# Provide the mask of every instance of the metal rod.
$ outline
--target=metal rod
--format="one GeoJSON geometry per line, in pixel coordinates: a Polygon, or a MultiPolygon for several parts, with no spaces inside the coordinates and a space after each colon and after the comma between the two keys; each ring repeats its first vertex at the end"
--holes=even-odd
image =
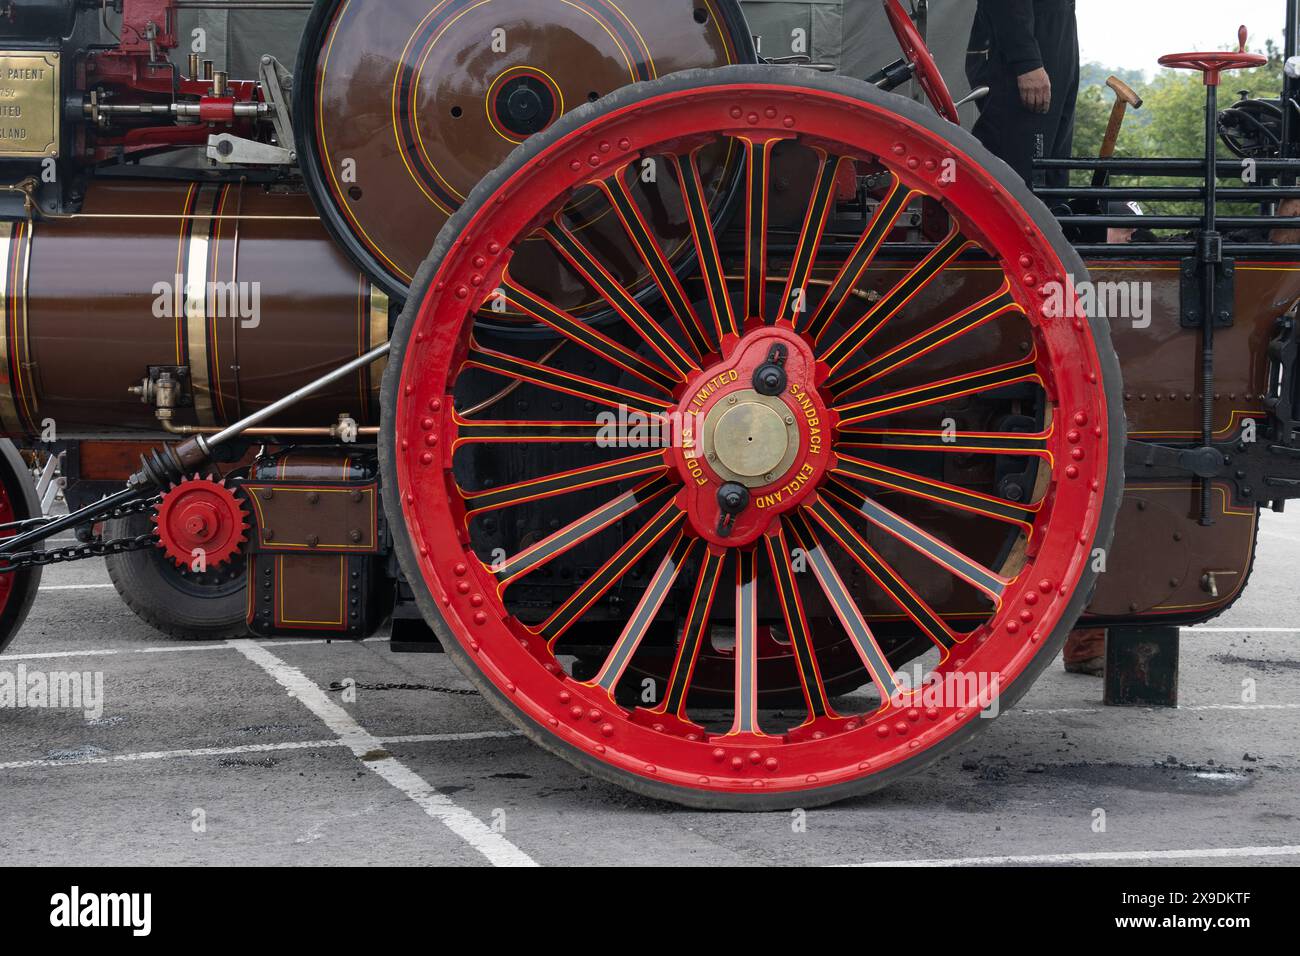
{"type": "MultiPolygon", "coordinates": [[[[1203,231],[1200,239],[1202,247],[1201,263],[1203,288],[1202,315],[1202,445],[1209,448],[1213,441],[1215,369],[1214,335],[1217,312],[1217,285],[1222,257],[1221,238],[1217,230],[1217,180],[1214,174],[1217,168],[1217,83],[1208,83],[1206,87],[1205,202],[1203,231]]],[[[1201,506],[1200,525],[1212,526],[1212,479],[1202,477],[1200,490],[1201,506]]]]}
{"type": "MultiPolygon", "coordinates": [[[[1077,244],[1072,247],[1082,256],[1094,258],[1147,259],[1155,261],[1174,261],[1196,254],[1198,246],[1194,243],[1185,241],[1162,243],[1091,244],[1077,244]]],[[[1300,244],[1246,243],[1223,243],[1224,256],[1241,257],[1254,257],[1288,261],[1300,258],[1300,244]]]]}
{"type": "MultiPolygon", "coordinates": [[[[1288,107],[1288,102],[1300,98],[1300,78],[1289,77],[1284,70],[1283,75],[1281,132],[1282,157],[1292,158],[1300,154],[1300,136],[1298,136],[1292,109],[1288,107]]],[[[1283,60],[1284,64],[1297,55],[1297,43],[1300,32],[1300,0],[1287,0],[1283,60]]],[[[1292,184],[1295,180],[1295,176],[1283,177],[1283,182],[1292,184]]]]}
{"type": "MultiPolygon", "coordinates": [[[[1199,216],[1161,216],[1157,215],[1135,216],[1087,215],[1063,215],[1056,218],[1061,224],[1084,226],[1103,226],[1115,228],[1135,227],[1154,229],[1194,229],[1200,227],[1205,220],[1199,216]]],[[[1242,216],[1225,216],[1218,219],[1218,224],[1226,228],[1300,228],[1300,217],[1242,216]]]]}
{"type": "Polygon", "coordinates": [[[314,4],[309,0],[175,0],[175,6],[180,9],[205,10],[269,10],[273,11],[310,10],[314,4]]]}
{"type": "MultiPolygon", "coordinates": [[[[1197,246],[1190,240],[1147,243],[1103,244],[1080,243],[1072,245],[1081,255],[1120,258],[1149,258],[1162,261],[1173,261],[1196,253],[1197,246]]],[[[1261,242],[1224,242],[1223,251],[1226,256],[1254,257],[1274,260],[1300,258],[1300,244],[1288,244],[1261,242]]],[[[877,256],[878,261],[902,260],[922,258],[934,251],[934,246],[921,243],[901,243],[883,245],[877,256]]],[[[822,242],[820,248],[830,259],[847,257],[854,250],[854,242],[845,240],[822,242]]],[[[768,247],[770,254],[777,256],[792,256],[796,250],[795,242],[771,242],[768,247]]],[[[989,257],[980,251],[961,255],[956,262],[989,262],[989,257]]],[[[743,249],[724,244],[723,251],[729,254],[743,249]]],[[[1131,226],[1142,217],[1125,217],[1125,225],[1131,226]]]]}
{"type": "Polygon", "coordinates": [[[51,521],[31,531],[0,541],[0,556],[12,555],[26,550],[29,546],[43,541],[61,531],[95,520],[100,516],[113,510],[120,506],[134,502],[142,496],[138,488],[126,488],[78,511],[51,521]]]}
{"type": "MultiPolygon", "coordinates": [[[[340,436],[340,425],[333,426],[279,427],[272,426],[248,428],[242,433],[244,436],[297,438],[312,437],[337,438],[340,436]]],[[[178,426],[165,421],[161,423],[167,434],[188,437],[198,435],[214,435],[220,431],[220,427],[210,426],[178,426]]],[[[380,430],[377,426],[365,426],[356,428],[357,436],[377,437],[380,430]]]]}
{"type": "MultiPolygon", "coordinates": [[[[1200,159],[1187,159],[1114,158],[1108,159],[1071,158],[1033,160],[1035,169],[1052,170],[1091,170],[1100,169],[1122,174],[1127,171],[1139,174],[1203,177],[1207,171],[1205,162],[1200,159]]],[[[1260,159],[1254,161],[1256,172],[1293,173],[1300,172],[1300,159],[1260,159]]],[[[1215,165],[1218,175],[1224,178],[1239,177],[1244,167],[1241,160],[1218,160],[1215,165]]]]}
{"type": "Polygon", "coordinates": [[[242,434],[255,426],[259,425],[317,392],[386,356],[391,348],[391,343],[384,343],[326,375],[278,400],[224,429],[211,437],[201,440],[208,449],[214,448],[242,434]]]}
{"type": "MultiPolygon", "coordinates": [[[[1206,192],[1203,187],[1152,186],[1105,187],[1075,186],[1071,187],[1046,187],[1034,189],[1035,194],[1041,198],[1083,198],[1109,200],[1196,201],[1204,199],[1206,192]]],[[[1235,201],[1251,202],[1300,197],[1300,187],[1278,186],[1253,187],[1226,189],[1219,195],[1223,202],[1235,201]]]]}

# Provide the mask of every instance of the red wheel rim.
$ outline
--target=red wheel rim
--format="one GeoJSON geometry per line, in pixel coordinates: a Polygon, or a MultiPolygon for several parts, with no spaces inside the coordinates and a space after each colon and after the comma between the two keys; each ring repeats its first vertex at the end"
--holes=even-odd
{"type": "Polygon", "coordinates": [[[885,11],[905,57],[913,66],[916,80],[937,112],[946,119],[955,124],[960,124],[959,112],[945,81],[925,41],[899,0],[883,0],[885,11]]]}
{"type": "MultiPolygon", "coordinates": [[[[1069,287],[1061,256],[1009,191],[948,139],[870,96],[863,100],[818,88],[764,81],[672,89],[561,127],[469,215],[413,310],[390,417],[395,486],[411,548],[403,555],[408,576],[421,582],[473,667],[529,722],[598,764],[654,784],[717,794],[793,794],[856,782],[925,754],[977,719],[984,696],[954,701],[951,691],[975,675],[1003,696],[1078,607],[1073,600],[1106,510],[1109,415],[1098,352],[1087,320],[1057,313],[1045,292],[1069,287]],[[458,377],[487,370],[607,409],[620,405],[653,417],[684,409],[722,372],[753,366],[749,350],[786,342],[794,367],[813,356],[806,390],[822,423],[825,456],[778,517],[720,539],[710,511],[689,492],[693,472],[677,446],[500,487],[462,490],[453,472],[457,449],[488,442],[595,442],[598,423],[589,420],[521,421],[456,413],[454,393],[458,377]],[[695,301],[664,271],[663,303],[655,320],[605,289],[644,347],[627,349],[612,333],[593,335],[509,280],[510,249],[539,229],[600,289],[599,257],[549,218],[580,187],[596,185],[618,210],[627,167],[644,156],[675,156],[687,194],[693,192],[691,151],[723,135],[742,143],[750,171],[744,274],[728,286],[707,215],[695,217],[703,290],[695,301]],[[878,350],[866,346],[895,313],[844,317],[855,284],[908,203],[921,195],[940,203],[955,223],[952,232],[884,296],[896,306],[930,290],[966,248],[981,246],[1003,270],[1001,285],[927,333],[878,350]],[[472,343],[474,311],[500,288],[509,300],[623,373],[616,385],[472,343]],[[898,414],[1017,384],[1039,389],[1052,410],[1052,424],[1035,433],[970,432],[947,444],[937,431],[881,429],[898,414]],[[821,162],[778,306],[770,306],[765,209],[770,156],[779,140],[816,151],[821,162]],[[800,311],[793,291],[808,288],[840,163],[852,161],[886,174],[879,208],[821,298],[800,311]],[[777,603],[799,663],[808,717],[795,727],[766,733],[752,677],[759,598],[777,603]],[[469,517],[520,501],[554,500],[577,489],[602,491],[600,507],[519,552],[492,561],[476,552],[469,517]],[[902,450],[938,456],[1008,454],[1038,461],[1040,480],[1033,502],[1021,505],[883,463],[881,455],[902,450]],[[590,541],[630,513],[637,518],[571,600],[527,625],[506,606],[510,587],[576,542],[590,541]],[[552,648],[638,558],[654,568],[595,679],[571,679],[552,648]],[[907,693],[846,581],[850,568],[871,578],[909,624],[932,638],[941,661],[930,670],[934,691],[907,693]],[[623,707],[611,692],[672,585],[689,593],[669,684],[654,707],[623,707]],[[831,607],[870,673],[879,700],[861,713],[839,713],[827,699],[807,637],[812,599],[831,607]],[[879,501],[888,494],[1017,530],[1019,571],[1005,577],[879,501]],[[736,705],[722,723],[692,720],[688,698],[694,657],[720,608],[735,609],[736,705]],[[1019,361],[966,369],[894,390],[878,387],[994,320],[1020,323],[1032,347],[1019,361]],[[890,538],[989,601],[987,618],[959,633],[883,557],[866,528],[890,538]],[[797,546],[809,566],[802,574],[790,558],[797,546]],[[700,569],[688,581],[677,578],[688,563],[700,569]]],[[[716,388],[706,401],[739,397],[741,381],[716,388]]],[[[811,445],[806,418],[797,422],[800,452],[811,445]]],[[[776,486],[803,469],[797,462],[777,476],[776,486]]],[[[635,211],[623,208],[630,235],[637,233],[635,211]]],[[[781,394],[796,418],[802,404],[781,394]]]]}

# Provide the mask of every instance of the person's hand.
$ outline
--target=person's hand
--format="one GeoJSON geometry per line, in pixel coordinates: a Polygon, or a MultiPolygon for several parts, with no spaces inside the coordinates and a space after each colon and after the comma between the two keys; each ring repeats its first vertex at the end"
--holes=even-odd
{"type": "Polygon", "coordinates": [[[1045,69],[1039,68],[1018,76],[1018,85],[1021,98],[1025,107],[1032,112],[1045,114],[1050,111],[1052,96],[1052,90],[1050,78],[1045,69]]]}

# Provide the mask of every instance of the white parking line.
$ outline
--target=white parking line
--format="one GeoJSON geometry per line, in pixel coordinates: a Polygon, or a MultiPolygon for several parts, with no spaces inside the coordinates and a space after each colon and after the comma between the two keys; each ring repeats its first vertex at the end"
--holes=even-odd
{"type": "Polygon", "coordinates": [[[1300,856],[1300,846],[1250,847],[1190,849],[1184,850],[1112,851],[938,859],[887,861],[876,861],[847,865],[857,867],[879,868],[946,867],[1081,863],[1221,859],[1300,856]]]}
{"type": "Polygon", "coordinates": [[[495,865],[536,866],[536,862],[516,846],[428,783],[398,760],[384,752],[382,741],[368,732],[301,671],[272,654],[263,646],[247,639],[228,642],[249,660],[258,665],[329,727],[366,767],[409,797],[431,817],[439,821],[495,865]]]}
{"type": "MultiPolygon", "coordinates": [[[[234,649],[229,643],[192,643],[132,648],[102,649],[92,649],[5,655],[0,655],[0,662],[71,658],[80,657],[96,657],[138,654],[156,654],[190,652],[230,651],[234,649]]],[[[264,647],[301,646],[335,643],[348,644],[388,641],[388,637],[371,637],[360,641],[346,640],[304,639],[257,642],[264,647]]]]}
{"type": "MultiPolygon", "coordinates": [[[[318,749],[348,746],[343,739],[334,738],[325,740],[287,742],[132,753],[103,756],[91,756],[66,759],[37,759],[0,763],[0,771],[36,768],[57,768],[78,766],[208,757],[310,749],[318,749]]],[[[517,737],[521,735],[519,731],[505,730],[439,734],[415,734],[381,738],[383,744],[456,742],[517,737]]]]}
{"type": "Polygon", "coordinates": [[[109,589],[114,589],[114,585],[110,584],[70,585],[50,585],[39,587],[39,592],[56,591],[100,590],[109,589]]]}

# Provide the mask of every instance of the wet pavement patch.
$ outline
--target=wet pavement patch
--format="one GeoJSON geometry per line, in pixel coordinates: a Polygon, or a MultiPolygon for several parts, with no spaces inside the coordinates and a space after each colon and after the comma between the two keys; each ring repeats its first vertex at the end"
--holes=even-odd
{"type": "Polygon", "coordinates": [[[478,692],[474,689],[462,688],[454,688],[436,685],[404,682],[392,682],[368,683],[335,681],[330,683],[328,690],[335,692],[347,690],[392,691],[422,691],[438,693],[456,696],[477,696],[478,692]]]}
{"type": "Polygon", "coordinates": [[[102,748],[90,745],[78,748],[65,750],[57,750],[47,751],[45,759],[53,761],[70,761],[107,755],[108,751],[102,748]]]}
{"type": "Polygon", "coordinates": [[[225,769],[242,769],[251,768],[270,769],[278,765],[279,761],[271,757],[252,759],[233,757],[223,757],[218,760],[218,766],[225,769]]]}
{"type": "Polygon", "coordinates": [[[1300,670],[1300,661],[1294,660],[1277,660],[1253,658],[1248,658],[1227,654],[1218,654],[1211,658],[1217,663],[1228,665],[1243,665],[1264,671],[1277,670],[1300,670]]]}
{"type": "Polygon", "coordinates": [[[1257,777],[1257,771],[1252,768],[1238,770],[1216,765],[1200,765],[1166,762],[1144,766],[1113,763],[1083,763],[1048,766],[1044,772],[1064,781],[1092,786],[1115,787],[1146,792],[1214,796],[1235,794],[1253,784],[1257,777]]]}

